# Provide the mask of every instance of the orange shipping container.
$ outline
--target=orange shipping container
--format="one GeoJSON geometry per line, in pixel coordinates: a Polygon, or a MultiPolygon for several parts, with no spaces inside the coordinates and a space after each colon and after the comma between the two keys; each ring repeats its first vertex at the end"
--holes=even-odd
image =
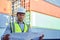
{"type": "MultiPolygon", "coordinates": [[[[35,11],[38,12],[52,16],[59,18],[60,18],[60,7],[54,5],[47,2],[43,0],[30,0],[30,6],[31,11],[35,11]]],[[[29,4],[29,2],[27,3],[25,4],[29,4]]]]}
{"type": "Polygon", "coordinates": [[[11,2],[12,1],[4,0],[0,0],[0,13],[3,13],[11,15],[12,10],[12,6],[10,5],[12,5],[11,2]]]}

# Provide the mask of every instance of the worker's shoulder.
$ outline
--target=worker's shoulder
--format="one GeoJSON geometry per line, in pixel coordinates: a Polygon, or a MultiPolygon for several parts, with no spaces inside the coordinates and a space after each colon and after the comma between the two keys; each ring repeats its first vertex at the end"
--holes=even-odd
{"type": "Polygon", "coordinates": [[[29,28],[30,26],[30,25],[25,23],[29,28]]]}

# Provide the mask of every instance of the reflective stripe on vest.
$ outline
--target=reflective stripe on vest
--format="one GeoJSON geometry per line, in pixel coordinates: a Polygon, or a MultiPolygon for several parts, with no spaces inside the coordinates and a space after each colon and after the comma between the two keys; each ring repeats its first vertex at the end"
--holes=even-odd
{"type": "MultiPolygon", "coordinates": [[[[16,21],[14,24],[14,31],[15,33],[19,33],[23,31],[22,30],[18,23],[16,21]]],[[[22,32],[27,32],[28,31],[28,27],[24,22],[24,31],[22,32]]]]}

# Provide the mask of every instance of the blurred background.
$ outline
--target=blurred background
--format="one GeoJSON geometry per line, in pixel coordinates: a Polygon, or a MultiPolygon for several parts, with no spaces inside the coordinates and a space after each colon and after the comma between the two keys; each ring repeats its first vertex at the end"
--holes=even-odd
{"type": "Polygon", "coordinates": [[[2,34],[3,36],[3,34],[11,21],[16,21],[16,17],[17,9],[21,6],[23,6],[26,10],[26,16],[24,21],[25,23],[30,25],[31,29],[31,32],[34,32],[44,34],[44,39],[60,39],[60,0],[0,0],[0,38],[2,34]],[[40,31],[39,32],[39,30],[40,30],[40,31]]]}

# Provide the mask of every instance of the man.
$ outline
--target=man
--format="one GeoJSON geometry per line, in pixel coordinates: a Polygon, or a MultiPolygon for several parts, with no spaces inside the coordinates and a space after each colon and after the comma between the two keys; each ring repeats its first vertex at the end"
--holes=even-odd
{"type": "MultiPolygon", "coordinates": [[[[10,28],[6,28],[9,29],[5,32],[8,33],[3,37],[3,40],[9,40],[9,35],[10,37],[9,33],[6,32],[12,31],[10,32],[14,33],[18,33],[27,32],[29,31],[29,26],[26,24],[25,24],[23,20],[24,20],[25,16],[25,14],[26,10],[22,7],[21,6],[18,10],[17,14],[17,18],[18,20],[14,22],[13,26],[14,24],[13,28],[11,25],[10,28]]],[[[41,36],[40,36],[39,40],[42,40],[44,35],[43,35],[41,36]]]]}

